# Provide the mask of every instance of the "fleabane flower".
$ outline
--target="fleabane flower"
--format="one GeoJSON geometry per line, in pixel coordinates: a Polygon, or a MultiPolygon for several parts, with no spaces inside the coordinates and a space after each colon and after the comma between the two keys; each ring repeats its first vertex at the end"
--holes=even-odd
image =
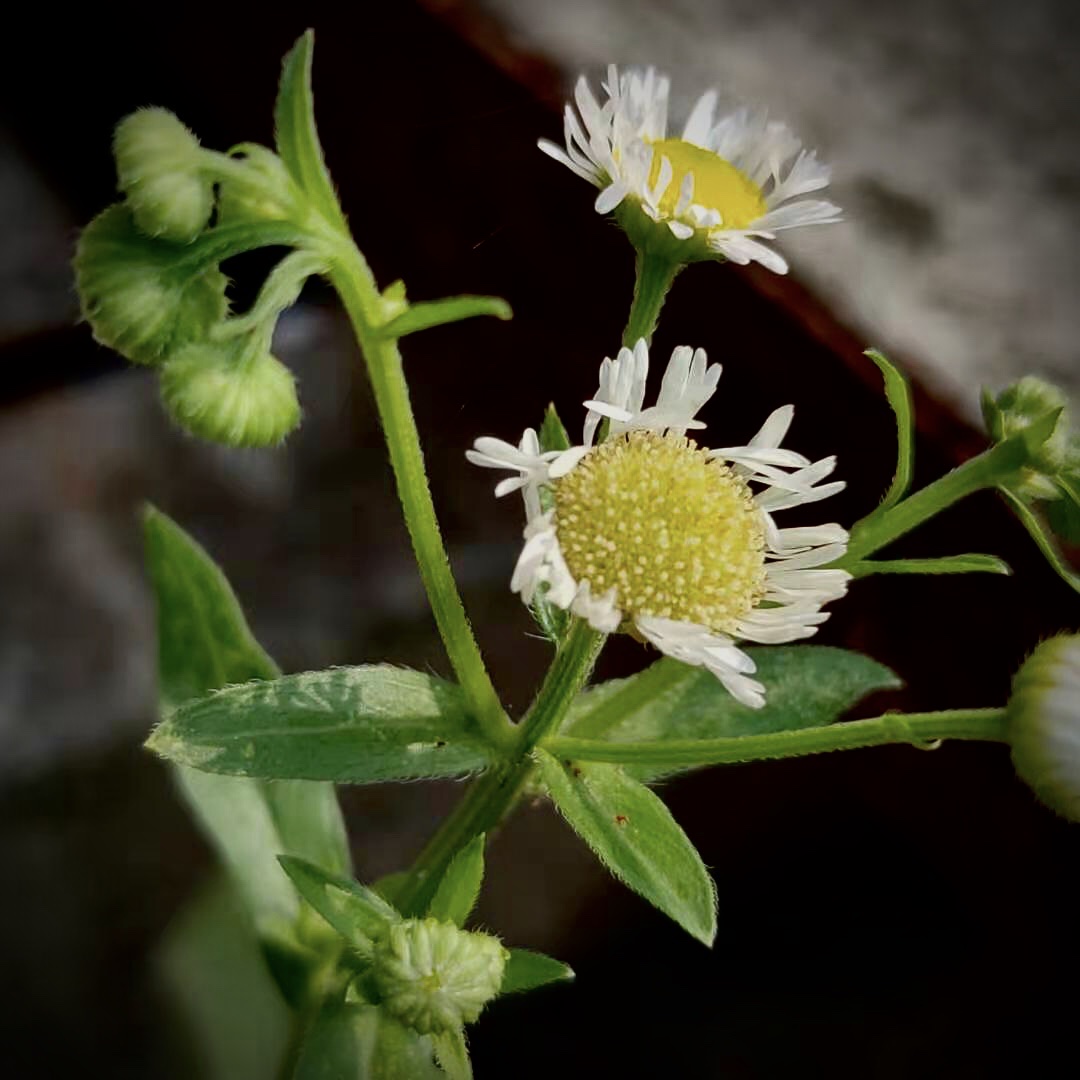
{"type": "Polygon", "coordinates": [[[715,391],[722,368],[708,364],[704,350],[679,347],[672,352],[655,405],[644,407],[649,357],[644,340],[601,364],[599,389],[588,402],[582,445],[544,455],[531,431],[519,446],[479,438],[469,456],[475,463],[518,473],[507,482],[526,489],[527,524],[511,587],[529,605],[539,596],[606,633],[628,630],[681,662],[707,668],[741,702],[754,708],[764,704],[764,687],[753,678],[754,662],[735,642],[785,643],[811,636],[827,617],[822,606],[845,593],[851,575],[827,566],[846,552],[847,532],[837,524],[781,529],[772,516],[781,510],[826,498],[844,488],[843,482],[824,482],[836,465],[832,456],[815,462],[780,446],[794,416],[791,405],[775,410],[748,444],[706,450],[685,433],[705,426],[695,416],[715,391]],[[606,418],[607,438],[595,442],[606,418]]]}
{"type": "Polygon", "coordinates": [[[604,214],[614,211],[637,248],[661,251],[677,263],[720,257],[743,265],[754,261],[778,273],[787,273],[787,261],[762,241],[772,241],[779,231],[805,225],[839,222],[840,208],[825,200],[800,198],[828,186],[830,170],[781,123],[745,109],[717,116],[717,93],[710,89],[698,99],[680,136],[668,136],[669,79],[653,70],[620,72],[612,65],[602,86],[607,98],[601,106],[584,76],[575,85],[575,108],[567,104],[564,117],[565,147],[540,139],[539,148],[600,189],[595,209],[604,214]]]}

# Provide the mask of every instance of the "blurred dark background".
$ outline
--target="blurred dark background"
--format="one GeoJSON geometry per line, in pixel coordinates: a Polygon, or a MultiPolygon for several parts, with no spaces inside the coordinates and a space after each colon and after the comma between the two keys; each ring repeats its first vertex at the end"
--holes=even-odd
{"type": "MultiPolygon", "coordinates": [[[[138,507],[149,498],[189,528],[224,566],[263,642],[287,670],[388,659],[448,675],[399,519],[372,405],[350,336],[332,295],[314,288],[280,326],[277,351],[298,373],[308,422],[281,453],[229,452],[199,445],[168,428],[148,374],[127,369],[78,327],[66,262],[78,228],[116,196],[108,143],[114,122],[140,104],[168,105],[211,147],[271,138],[271,107],[280,58],[305,25],[316,27],[315,95],[323,144],[356,236],[382,283],[403,276],[415,300],[468,291],[506,296],[515,320],[460,324],[408,340],[407,364],[437,503],[469,611],[505,700],[520,713],[545,667],[546,649],[506,586],[519,543],[519,507],[491,499],[492,474],[465,467],[463,451],[479,433],[514,438],[553,400],[573,428],[602,357],[617,347],[633,280],[627,242],[593,213],[591,191],[534,150],[537,136],[558,137],[562,82],[555,61],[504,35],[495,11],[401,3],[370,9],[314,4],[297,13],[192,4],[177,12],[107,10],[56,17],[22,8],[9,35],[1,89],[0,467],[4,504],[0,538],[0,832],[7,885],[1,894],[3,1061],[9,1076],[199,1077],[199,1058],[171,1016],[153,956],[167,926],[211,870],[211,858],[173,794],[166,770],[139,748],[154,713],[152,606],[139,558],[138,507]]],[[[1075,1016],[1080,833],[1044,812],[1015,779],[1003,747],[956,744],[928,754],[904,747],[699,773],[667,785],[666,798],[717,877],[722,932],[709,953],[611,881],[545,807],[525,807],[494,842],[480,919],[509,942],[544,949],[573,964],[578,984],[495,1006],[470,1037],[479,1076],[985,1077],[1057,1074],[1075,1016]]],[[[680,278],[655,341],[659,356],[686,341],[726,365],[720,391],[704,416],[728,444],[747,438],[773,406],[796,403],[792,445],[815,457],[836,451],[849,489],[828,508],[843,523],[872,509],[892,474],[893,422],[859,338],[798,280],[709,264],[680,278]]],[[[1000,503],[975,496],[896,548],[906,556],[989,550],[1011,562],[1015,576],[859,581],[817,639],[866,651],[901,674],[907,689],[866,703],[864,710],[1001,704],[1016,666],[1039,637],[1077,626],[1077,605],[1000,503]]],[[[342,790],[360,877],[370,880],[407,862],[462,789],[454,783],[342,790]]],[[[955,411],[919,388],[918,478],[932,479],[983,445],[955,411]]],[[[630,641],[617,641],[602,660],[602,677],[629,673],[649,658],[630,641]]],[[[271,262],[257,255],[229,266],[242,304],[271,262]]]]}

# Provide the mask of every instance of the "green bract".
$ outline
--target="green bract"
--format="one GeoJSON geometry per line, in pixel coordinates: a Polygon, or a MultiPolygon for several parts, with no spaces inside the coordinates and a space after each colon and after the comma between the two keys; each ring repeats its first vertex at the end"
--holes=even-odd
{"type": "Polygon", "coordinates": [[[209,222],[214,206],[213,181],[203,170],[198,140],[170,111],[160,108],[144,108],[130,115],[117,126],[113,144],[120,190],[124,193],[137,225],[147,235],[181,243],[189,243],[199,235],[209,222]]]}
{"type": "Polygon", "coordinates": [[[136,364],[156,365],[181,344],[201,339],[227,314],[226,279],[215,266],[194,270],[176,263],[176,250],[168,243],[145,236],[135,226],[129,207],[119,204],[105,210],[86,227],[80,236],[74,261],[76,285],[84,318],[89,322],[95,339],[136,364]]]}

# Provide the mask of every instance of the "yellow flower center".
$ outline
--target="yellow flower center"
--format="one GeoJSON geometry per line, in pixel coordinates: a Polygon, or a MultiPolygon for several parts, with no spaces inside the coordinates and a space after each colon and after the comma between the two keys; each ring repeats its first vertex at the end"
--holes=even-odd
{"type": "Polygon", "coordinates": [[[674,217],[683,179],[689,173],[693,173],[694,183],[692,202],[720,213],[722,227],[729,229],[743,229],[765,214],[768,209],[761,190],[750,178],[729,162],[715,153],[679,139],[663,139],[652,142],[653,155],[649,178],[649,185],[654,187],[659,176],[662,157],[667,157],[673,169],[673,177],[660,200],[659,209],[669,217],[674,217]]]}
{"type": "Polygon", "coordinates": [[[758,603],[764,590],[764,545],[761,519],[745,481],[720,462],[711,462],[693,440],[643,431],[611,438],[589,452],[573,470],[554,484],[555,526],[563,556],[576,581],[588,581],[594,596],[616,589],[616,603],[626,617],[645,615],[694,622],[720,632],[733,632],[737,621],[758,603]]]}

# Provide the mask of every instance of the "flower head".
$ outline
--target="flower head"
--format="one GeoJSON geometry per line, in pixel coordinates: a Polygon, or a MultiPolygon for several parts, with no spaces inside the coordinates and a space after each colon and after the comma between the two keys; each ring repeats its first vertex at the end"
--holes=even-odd
{"type": "Polygon", "coordinates": [[[829,496],[844,487],[842,482],[822,483],[835,467],[834,457],[815,462],[780,446],[794,413],[790,405],[776,410],[747,445],[708,450],[686,436],[687,430],[705,427],[695,415],[714,393],[721,371],[700,349],[675,348],[655,406],[644,407],[648,346],[641,341],[601,364],[598,393],[588,402],[582,446],[542,455],[530,431],[517,451],[507,443],[500,459],[492,451],[498,440],[479,439],[468,457],[477,464],[511,469],[519,475],[502,483],[527,489],[525,542],[510,585],[529,604],[538,596],[585,619],[600,632],[628,629],[684,663],[706,667],[743,703],[756,707],[764,703],[764,688],[752,678],[754,662],[734,644],[739,639],[775,644],[809,637],[827,616],[820,608],[846,591],[849,574],[826,567],[846,550],[847,533],[836,524],[790,529],[778,528],[773,513],[829,496]],[[602,418],[610,421],[606,440],[593,444],[602,418]],[[551,495],[543,511],[539,492],[543,489],[551,495]]]}
{"type": "Polygon", "coordinates": [[[717,92],[705,92],[693,108],[680,137],[667,134],[669,80],[651,69],[621,73],[611,65],[603,89],[608,97],[601,106],[583,76],[575,87],[576,110],[567,104],[564,119],[565,148],[541,139],[539,148],[600,189],[595,208],[602,214],[614,211],[637,247],[666,249],[674,261],[685,262],[718,257],[742,264],[754,261],[780,274],[788,270],[787,261],[761,241],[774,239],[778,231],[804,225],[838,222],[840,209],[826,200],[798,198],[827,186],[830,171],[805,149],[786,126],[744,109],[717,117],[717,92]]]}
{"type": "Polygon", "coordinates": [[[1071,821],[1080,821],[1080,636],[1063,634],[1040,644],[1022,666],[1014,679],[1012,695],[1008,707],[1008,734],[1014,764],[1018,773],[1046,805],[1071,821]]]}

